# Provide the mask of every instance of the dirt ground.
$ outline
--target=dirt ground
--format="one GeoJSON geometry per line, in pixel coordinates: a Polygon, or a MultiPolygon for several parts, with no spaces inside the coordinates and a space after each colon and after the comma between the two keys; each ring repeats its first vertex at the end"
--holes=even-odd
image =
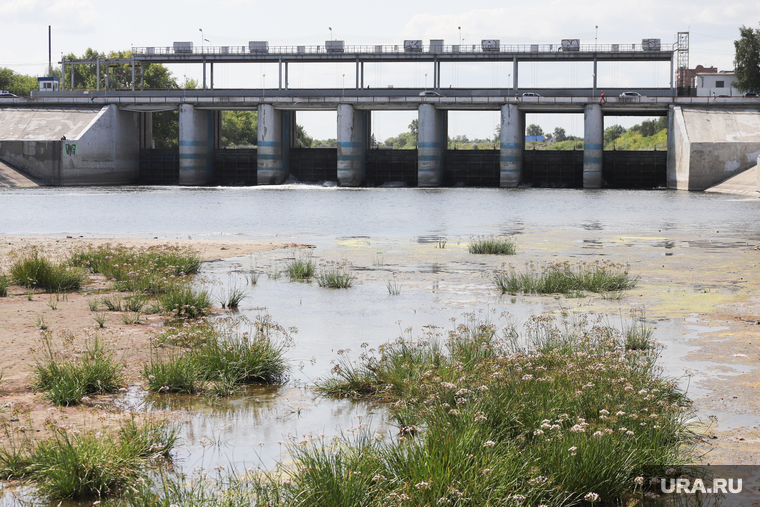
{"type": "MultiPolygon", "coordinates": [[[[105,328],[100,329],[89,309],[88,301],[109,296],[107,280],[99,275],[92,275],[83,290],[57,297],[40,291],[30,294],[28,289],[11,285],[8,297],[0,298],[0,370],[2,377],[0,384],[0,428],[11,421],[38,433],[46,433],[45,423],[51,421],[61,425],[108,426],[130,415],[112,410],[106,413],[97,408],[103,402],[95,397],[90,404],[77,407],[54,407],[31,389],[32,370],[40,344],[41,326],[43,322],[52,334],[56,345],[61,346],[64,336],[70,333],[80,338],[98,333],[108,344],[125,367],[125,373],[130,385],[140,383],[141,369],[150,351],[150,339],[156,326],[164,318],[159,315],[144,315],[140,324],[127,324],[122,321],[120,312],[106,312],[105,328]]],[[[49,254],[64,256],[77,249],[110,243],[134,247],[145,247],[168,244],[188,247],[198,252],[204,262],[276,249],[306,247],[310,245],[275,242],[180,240],[170,241],[150,239],[15,238],[0,237],[0,272],[5,272],[12,252],[29,247],[36,247],[49,254]]],[[[0,445],[4,439],[0,432],[0,445]]]]}

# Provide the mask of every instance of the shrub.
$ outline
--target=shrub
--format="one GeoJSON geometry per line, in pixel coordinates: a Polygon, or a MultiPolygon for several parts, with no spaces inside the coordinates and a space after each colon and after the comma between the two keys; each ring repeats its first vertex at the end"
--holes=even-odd
{"type": "Polygon", "coordinates": [[[41,288],[49,291],[59,292],[78,290],[86,279],[85,273],[80,269],[70,267],[62,263],[56,263],[40,255],[36,249],[25,253],[11,264],[11,278],[14,284],[29,288],[41,288]]]}
{"type": "Polygon", "coordinates": [[[468,246],[468,251],[472,254],[487,254],[514,255],[516,252],[516,243],[513,239],[506,237],[486,236],[473,237],[468,246]]]}

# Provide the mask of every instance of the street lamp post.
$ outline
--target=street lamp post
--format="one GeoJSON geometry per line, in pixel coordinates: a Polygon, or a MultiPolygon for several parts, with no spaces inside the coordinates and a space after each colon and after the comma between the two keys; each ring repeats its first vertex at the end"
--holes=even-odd
{"type": "Polygon", "coordinates": [[[200,29],[199,30],[201,33],[201,47],[203,47],[204,36],[203,31],[204,30],[200,29]]]}
{"type": "Polygon", "coordinates": [[[342,85],[342,93],[344,97],[345,95],[345,74],[346,73],[342,74],[342,80],[343,78],[342,85]]]}
{"type": "Polygon", "coordinates": [[[426,72],[425,74],[425,90],[427,90],[427,78],[428,74],[426,72]]]}
{"type": "Polygon", "coordinates": [[[596,25],[595,28],[595,50],[597,49],[597,45],[598,29],[598,25],[596,25]]]}
{"type": "Polygon", "coordinates": [[[333,40],[333,36],[332,27],[329,27],[330,34],[331,40],[331,41],[333,40]]]}
{"type": "Polygon", "coordinates": [[[462,26],[458,27],[459,33],[459,42],[461,48],[462,40],[461,31],[461,27],[462,26]]]}

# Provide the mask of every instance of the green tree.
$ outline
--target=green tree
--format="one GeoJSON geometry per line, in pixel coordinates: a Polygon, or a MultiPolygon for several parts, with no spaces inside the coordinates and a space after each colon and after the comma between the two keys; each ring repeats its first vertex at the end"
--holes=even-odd
{"type": "Polygon", "coordinates": [[[734,42],[735,50],[734,66],[737,79],[736,88],[743,92],[756,92],[760,91],[760,30],[743,26],[739,29],[740,33],[740,39],[734,42]]]}
{"type": "Polygon", "coordinates": [[[29,95],[30,92],[38,89],[38,85],[36,77],[19,74],[10,69],[4,68],[0,68],[0,89],[5,89],[16,95],[23,96],[29,95]]]}
{"type": "Polygon", "coordinates": [[[222,111],[221,126],[222,132],[221,143],[222,147],[247,146],[253,146],[257,144],[258,130],[258,113],[253,111],[222,111]]]}
{"type": "Polygon", "coordinates": [[[314,140],[306,134],[305,129],[300,125],[296,125],[296,148],[312,148],[314,140]]]}
{"type": "Polygon", "coordinates": [[[553,137],[556,142],[560,142],[564,141],[568,139],[565,129],[564,129],[560,127],[555,127],[553,137]]]}
{"type": "Polygon", "coordinates": [[[614,125],[609,127],[604,130],[604,145],[614,144],[615,141],[626,132],[626,129],[619,125],[614,125]]]}
{"type": "Polygon", "coordinates": [[[531,136],[542,136],[544,133],[542,129],[539,125],[533,124],[532,124],[527,127],[526,135],[531,136]]]}

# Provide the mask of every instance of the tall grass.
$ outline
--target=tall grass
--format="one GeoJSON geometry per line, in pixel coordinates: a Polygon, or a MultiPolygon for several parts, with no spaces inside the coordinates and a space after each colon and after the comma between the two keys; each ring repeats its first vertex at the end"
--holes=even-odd
{"type": "Polygon", "coordinates": [[[418,338],[407,335],[375,352],[367,351],[354,363],[342,354],[330,377],[317,383],[321,392],[335,396],[362,396],[387,402],[403,437],[393,441],[371,438],[368,433],[334,443],[319,441],[311,445],[294,447],[293,498],[296,505],[382,505],[401,501],[410,505],[459,505],[465,497],[469,505],[560,505],[583,504],[586,495],[597,494],[606,505],[619,504],[638,487],[635,478],[697,459],[695,435],[689,430],[690,404],[675,382],[661,376],[656,361],[658,355],[655,346],[631,351],[624,332],[583,315],[559,319],[543,316],[532,318],[520,333],[511,324],[502,329],[487,319],[471,316],[448,332],[431,328],[418,338]]]}
{"type": "Polygon", "coordinates": [[[512,238],[495,236],[478,236],[472,238],[468,246],[469,253],[474,254],[487,254],[510,255],[516,254],[516,243],[512,238]]]}
{"type": "Polygon", "coordinates": [[[46,398],[55,404],[67,406],[80,403],[84,397],[90,394],[103,394],[117,391],[124,381],[121,364],[115,359],[113,353],[106,348],[104,342],[97,337],[84,340],[82,348],[77,350],[73,347],[74,337],[70,335],[65,338],[64,348],[71,352],[65,353],[54,349],[52,333],[46,331],[40,339],[41,348],[34,367],[34,387],[45,393],[46,398]]]}
{"type": "Polygon", "coordinates": [[[24,479],[38,486],[39,490],[51,501],[67,499],[101,498],[122,492],[126,487],[146,479],[151,465],[159,457],[166,457],[176,441],[177,429],[162,421],[149,420],[138,424],[134,419],[122,425],[115,435],[110,435],[106,431],[55,429],[50,438],[38,442],[27,438],[19,443],[8,429],[9,445],[0,448],[0,469],[6,477],[13,479],[24,479]]]}
{"type": "Polygon", "coordinates": [[[114,288],[120,291],[141,292],[155,294],[164,293],[172,289],[190,275],[197,273],[201,264],[201,260],[197,252],[178,246],[164,245],[146,248],[132,248],[121,245],[112,245],[108,244],[95,248],[83,249],[72,254],[70,261],[71,265],[87,268],[114,281],[114,288]]]}
{"type": "Polygon", "coordinates": [[[64,263],[56,262],[42,255],[36,250],[29,250],[13,261],[10,270],[12,283],[31,289],[38,288],[53,292],[73,291],[79,289],[86,279],[86,273],[81,269],[73,268],[64,263]]]}
{"type": "Polygon", "coordinates": [[[584,262],[573,264],[567,261],[537,265],[529,263],[525,271],[519,272],[511,267],[497,271],[493,278],[495,284],[502,293],[513,293],[550,294],[554,293],[571,294],[586,292],[605,293],[625,290],[635,287],[639,277],[630,275],[627,266],[606,261],[584,262]]]}
{"type": "Polygon", "coordinates": [[[192,337],[188,337],[182,329],[173,336],[164,336],[164,342],[181,342],[187,347],[183,350],[171,349],[163,354],[155,351],[149,363],[144,366],[143,375],[147,380],[150,390],[156,392],[176,392],[195,393],[203,391],[213,391],[217,394],[230,394],[238,385],[255,383],[278,384],[287,380],[288,366],[284,355],[292,340],[290,332],[274,322],[267,316],[260,316],[250,323],[243,319],[218,322],[206,322],[192,331],[192,337]]]}

